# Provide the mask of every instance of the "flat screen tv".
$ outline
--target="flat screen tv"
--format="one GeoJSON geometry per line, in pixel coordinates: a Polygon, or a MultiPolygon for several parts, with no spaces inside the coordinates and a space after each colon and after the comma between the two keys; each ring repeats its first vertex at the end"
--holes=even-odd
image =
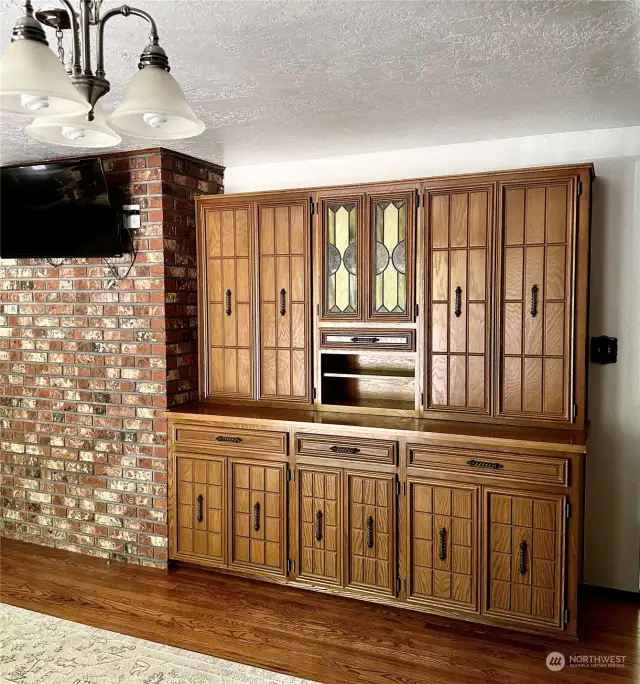
{"type": "Polygon", "coordinates": [[[122,249],[118,215],[110,205],[101,160],[76,160],[25,166],[2,167],[0,178],[0,258],[67,257],[105,257],[122,255],[122,249]]]}

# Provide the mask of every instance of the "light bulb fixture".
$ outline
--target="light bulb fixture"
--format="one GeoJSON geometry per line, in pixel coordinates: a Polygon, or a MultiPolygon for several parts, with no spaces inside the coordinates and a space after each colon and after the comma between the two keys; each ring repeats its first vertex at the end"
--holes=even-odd
{"type": "Polygon", "coordinates": [[[79,147],[102,147],[118,144],[121,139],[112,127],[122,132],[153,140],[186,138],[200,134],[206,128],[190,107],[179,85],[169,73],[169,59],[160,45],[155,21],[146,11],[124,5],[109,10],[100,16],[101,0],[80,0],[80,9],[76,11],[69,0],[58,0],[65,8],[49,8],[33,13],[31,0],[26,0],[24,16],[16,23],[11,44],[0,65],[0,110],[29,115],[35,120],[24,130],[30,135],[40,140],[79,147]],[[111,90],[104,68],[104,32],[106,23],[115,16],[135,16],[145,19],[150,27],[149,42],[141,54],[138,71],[127,88],[123,100],[108,119],[96,107],[98,101],[111,90]],[[41,24],[55,28],[58,39],[59,62],[49,48],[41,24]],[[71,62],[65,74],[62,40],[65,31],[70,31],[72,38],[71,62]],[[96,68],[94,74],[92,67],[91,26],[96,26],[96,68]]]}

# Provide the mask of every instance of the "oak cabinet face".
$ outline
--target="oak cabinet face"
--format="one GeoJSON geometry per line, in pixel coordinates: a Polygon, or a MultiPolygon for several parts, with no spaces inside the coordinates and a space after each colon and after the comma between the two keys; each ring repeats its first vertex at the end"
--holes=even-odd
{"type": "Polygon", "coordinates": [[[177,456],[177,551],[181,554],[198,556],[221,565],[226,565],[227,522],[226,509],[226,457],[201,459],[177,456]]]}
{"type": "Polygon", "coordinates": [[[425,403],[427,410],[487,414],[490,410],[490,388],[489,379],[491,374],[490,331],[492,316],[492,293],[491,264],[493,237],[493,185],[427,191],[425,201],[427,232],[425,280],[427,306],[425,403]]]}
{"type": "Polygon", "coordinates": [[[252,290],[253,268],[251,217],[250,206],[204,209],[204,236],[206,293],[200,294],[207,297],[206,325],[208,334],[204,338],[208,346],[204,353],[208,355],[207,393],[208,397],[249,398],[254,397],[253,380],[253,320],[254,316],[252,290]]]}
{"type": "Polygon", "coordinates": [[[499,337],[500,371],[498,406],[499,415],[547,420],[562,424],[571,423],[573,335],[572,322],[574,315],[572,309],[574,296],[575,178],[547,182],[507,183],[500,185],[501,209],[499,232],[501,243],[501,277],[499,289],[500,313],[499,337]]]}
{"type": "Polygon", "coordinates": [[[344,504],[342,496],[342,472],[338,470],[310,467],[298,467],[298,504],[299,518],[298,522],[299,544],[299,576],[334,585],[342,585],[342,508],[344,504]]]}
{"type": "Polygon", "coordinates": [[[230,459],[230,485],[231,493],[232,537],[230,564],[250,569],[255,572],[284,575],[286,571],[286,526],[285,522],[286,506],[286,465],[268,461],[230,459]]]}
{"type": "Polygon", "coordinates": [[[564,598],[563,576],[564,554],[564,517],[566,498],[562,495],[543,494],[484,488],[484,561],[485,583],[484,613],[510,618],[525,623],[541,623],[562,629],[564,598]]]}
{"type": "Polygon", "coordinates": [[[409,579],[407,587],[409,600],[427,604],[437,604],[475,612],[479,612],[478,597],[478,486],[460,485],[409,478],[408,483],[407,529],[409,536],[409,579]]]}
{"type": "Polygon", "coordinates": [[[259,258],[260,363],[259,384],[259,398],[272,401],[282,400],[291,402],[310,403],[311,334],[310,327],[311,314],[310,216],[310,201],[306,199],[282,203],[261,203],[257,205],[259,258]]]}
{"type": "Polygon", "coordinates": [[[373,593],[395,596],[395,561],[396,555],[395,524],[395,475],[373,475],[364,473],[346,472],[348,521],[348,586],[373,593]]]}

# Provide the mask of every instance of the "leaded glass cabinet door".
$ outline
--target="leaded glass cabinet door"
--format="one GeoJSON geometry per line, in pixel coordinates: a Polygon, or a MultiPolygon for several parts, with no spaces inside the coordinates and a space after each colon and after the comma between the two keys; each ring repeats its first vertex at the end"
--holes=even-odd
{"type": "Polygon", "coordinates": [[[368,212],[369,236],[369,277],[368,318],[373,320],[382,319],[392,321],[414,320],[414,242],[416,193],[412,191],[369,196],[368,212]]]}
{"type": "Polygon", "coordinates": [[[322,224],[323,276],[323,290],[322,318],[332,320],[359,320],[363,319],[362,310],[363,259],[362,234],[363,195],[321,198],[319,204],[322,224]]]}

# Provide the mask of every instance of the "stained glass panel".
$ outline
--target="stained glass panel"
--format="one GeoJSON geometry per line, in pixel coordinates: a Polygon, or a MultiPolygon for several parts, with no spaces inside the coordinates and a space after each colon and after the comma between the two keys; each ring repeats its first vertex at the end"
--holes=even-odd
{"type": "Polygon", "coordinates": [[[327,205],[327,312],[334,314],[355,314],[357,310],[357,210],[355,202],[327,205]]]}
{"type": "Polygon", "coordinates": [[[374,202],[375,250],[375,274],[374,313],[405,314],[407,305],[406,278],[407,200],[384,200],[374,202]]]}

